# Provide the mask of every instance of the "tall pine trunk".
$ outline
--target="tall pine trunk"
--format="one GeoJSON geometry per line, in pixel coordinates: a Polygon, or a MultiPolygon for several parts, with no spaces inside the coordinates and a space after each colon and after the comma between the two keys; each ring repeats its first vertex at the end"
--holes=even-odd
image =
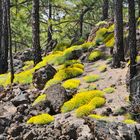
{"type": "Polygon", "coordinates": [[[140,18],[140,0],[138,0],[138,15],[140,18]]]}
{"type": "Polygon", "coordinates": [[[114,15],[115,31],[115,44],[113,52],[113,65],[111,65],[115,68],[119,68],[120,66],[120,62],[123,61],[124,61],[124,51],[123,36],[123,0],[114,0],[114,15]]]}
{"type": "Polygon", "coordinates": [[[8,41],[9,45],[8,43],[9,49],[10,60],[10,64],[11,78],[11,83],[13,83],[14,79],[14,72],[13,61],[12,48],[12,43],[11,30],[11,23],[10,19],[11,21],[10,14],[10,0],[7,0],[7,16],[8,20],[7,18],[8,25],[8,29],[9,39],[9,43],[8,41]]]}
{"type": "Polygon", "coordinates": [[[136,41],[137,43],[136,38],[136,26],[135,11],[135,4],[134,0],[128,0],[129,4],[129,40],[130,56],[130,79],[132,79],[136,74],[136,63],[135,59],[136,61],[137,52],[136,45],[137,47],[136,41]]]}
{"type": "Polygon", "coordinates": [[[9,40],[8,35],[8,31],[7,16],[7,0],[2,0],[2,26],[1,30],[2,29],[1,44],[0,59],[0,74],[3,74],[7,72],[8,70],[8,44],[9,40]]]}
{"type": "Polygon", "coordinates": [[[103,13],[102,20],[104,20],[108,19],[108,15],[109,5],[109,0],[103,0],[103,13]]]}
{"type": "MultiPolygon", "coordinates": [[[[0,62],[1,64],[1,59],[2,51],[1,44],[2,32],[2,15],[3,17],[2,12],[2,1],[0,0],[0,62]]],[[[1,71],[1,70],[0,69],[0,71],[1,71]]]]}
{"type": "Polygon", "coordinates": [[[39,0],[33,0],[32,5],[33,3],[32,14],[32,41],[34,56],[34,65],[35,65],[41,61],[42,59],[41,54],[40,39],[40,31],[39,16],[39,0]]]}
{"type": "Polygon", "coordinates": [[[49,44],[51,40],[52,42],[52,26],[51,22],[52,18],[52,7],[51,0],[49,0],[48,3],[48,8],[49,6],[48,11],[49,9],[48,18],[49,23],[48,30],[48,42],[49,44]]]}
{"type": "Polygon", "coordinates": [[[139,65],[137,68],[136,61],[137,52],[136,35],[136,24],[135,7],[135,0],[128,0],[129,6],[129,40],[130,56],[130,94],[129,98],[131,102],[131,106],[130,110],[133,114],[136,120],[137,118],[140,122],[140,82],[139,69],[139,65]]]}
{"type": "Polygon", "coordinates": [[[79,23],[80,27],[80,37],[84,36],[83,35],[83,27],[84,17],[84,13],[82,12],[81,11],[79,23]]]}

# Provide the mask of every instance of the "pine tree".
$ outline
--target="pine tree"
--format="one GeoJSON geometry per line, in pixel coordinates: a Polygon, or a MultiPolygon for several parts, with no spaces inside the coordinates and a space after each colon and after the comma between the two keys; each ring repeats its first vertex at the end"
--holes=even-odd
{"type": "Polygon", "coordinates": [[[9,40],[8,33],[8,25],[7,18],[8,20],[7,13],[8,13],[7,8],[7,0],[2,0],[1,3],[1,7],[2,5],[1,10],[2,8],[1,12],[2,16],[1,20],[3,21],[1,21],[2,25],[1,31],[2,35],[1,38],[0,57],[0,74],[3,74],[7,72],[8,70],[8,44],[9,40]]]}
{"type": "Polygon", "coordinates": [[[34,59],[34,65],[35,65],[41,61],[42,59],[41,54],[40,39],[40,30],[39,15],[39,0],[33,0],[32,5],[33,3],[32,14],[32,41],[33,45],[34,59]]]}
{"type": "Polygon", "coordinates": [[[104,20],[108,19],[109,6],[109,0],[103,0],[103,15],[102,20],[104,20]]]}
{"type": "Polygon", "coordinates": [[[115,68],[119,68],[120,66],[120,62],[123,61],[124,61],[124,51],[123,36],[123,0],[114,0],[114,16],[115,32],[115,44],[113,52],[113,62],[112,66],[115,68]]]}

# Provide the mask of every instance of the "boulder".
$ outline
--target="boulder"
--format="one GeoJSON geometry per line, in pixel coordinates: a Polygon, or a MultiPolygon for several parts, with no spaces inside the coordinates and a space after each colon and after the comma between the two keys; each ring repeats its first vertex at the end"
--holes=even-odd
{"type": "Polygon", "coordinates": [[[47,81],[48,81],[53,78],[56,73],[55,67],[54,69],[51,65],[48,64],[48,65],[41,68],[35,71],[33,75],[33,83],[36,88],[42,90],[44,87],[47,81]]]}
{"type": "Polygon", "coordinates": [[[53,114],[60,113],[60,109],[61,107],[64,103],[65,102],[68,100],[67,93],[66,95],[66,90],[60,85],[62,84],[57,84],[55,85],[54,85],[50,87],[46,90],[45,91],[46,95],[47,93],[47,99],[49,103],[51,110],[51,114],[53,114]]]}
{"type": "Polygon", "coordinates": [[[94,138],[94,139],[103,140],[107,140],[105,139],[110,140],[139,140],[140,136],[140,132],[136,125],[125,124],[120,122],[107,122],[103,120],[97,120],[89,118],[88,119],[87,117],[86,122],[88,125],[94,138]]]}
{"type": "Polygon", "coordinates": [[[28,61],[33,60],[33,53],[32,49],[28,49],[24,51],[21,56],[21,60],[24,61],[28,61]]]}
{"type": "Polygon", "coordinates": [[[16,107],[12,105],[13,104],[9,102],[8,104],[8,102],[4,103],[2,103],[4,102],[0,103],[0,119],[3,118],[9,118],[16,113],[17,109],[16,107]]]}
{"type": "Polygon", "coordinates": [[[70,55],[68,59],[70,60],[74,60],[79,59],[82,55],[83,51],[82,53],[82,50],[73,50],[70,55]]]}
{"type": "Polygon", "coordinates": [[[18,106],[22,104],[26,104],[29,103],[29,100],[26,93],[22,92],[20,94],[16,96],[11,100],[14,106],[18,106]]]}

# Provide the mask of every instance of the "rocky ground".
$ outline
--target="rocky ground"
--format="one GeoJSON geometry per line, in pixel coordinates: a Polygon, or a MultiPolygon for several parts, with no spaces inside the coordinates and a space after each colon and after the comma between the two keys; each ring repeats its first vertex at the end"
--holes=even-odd
{"type": "Polygon", "coordinates": [[[11,88],[10,86],[5,89],[2,87],[0,87],[0,140],[139,140],[140,136],[140,124],[131,125],[122,123],[121,121],[124,120],[124,116],[116,111],[122,108],[126,110],[129,105],[127,101],[129,94],[126,87],[125,81],[128,68],[126,64],[122,65],[122,68],[118,69],[112,69],[109,64],[107,60],[102,59],[97,61],[96,63],[90,63],[84,62],[85,67],[84,74],[76,79],[80,79],[81,83],[79,90],[86,89],[93,83],[86,83],[83,79],[84,76],[94,74],[99,74],[101,78],[100,80],[94,83],[97,87],[97,89],[103,90],[104,88],[111,87],[115,89],[114,93],[105,95],[106,100],[106,104],[101,108],[95,110],[94,113],[110,116],[104,120],[97,120],[86,117],[82,118],[76,118],[74,111],[67,113],[60,113],[60,106],[67,100],[68,100],[66,96],[67,92],[60,84],[52,86],[45,91],[39,90],[29,85],[19,85],[14,84],[11,88]],[[30,117],[45,112],[54,115],[55,121],[48,125],[30,125],[26,123],[30,117]],[[48,92],[49,103],[45,102],[40,105],[33,107],[32,105],[33,101],[43,92],[48,92]],[[101,65],[107,65],[106,71],[102,73],[96,68],[101,65]]]}
{"type": "MultiPolygon", "coordinates": [[[[86,53],[79,50],[74,50],[73,53],[69,59],[80,59],[84,65],[85,69],[83,75],[75,78],[81,81],[78,91],[73,91],[74,93],[85,90],[90,90],[91,86],[96,86],[96,89],[103,90],[106,88],[110,87],[114,88],[114,92],[110,94],[105,94],[106,102],[104,106],[100,108],[95,109],[93,113],[108,116],[102,120],[97,120],[89,118],[90,117],[77,118],[74,111],[67,113],[61,113],[60,108],[63,104],[63,103],[72,97],[68,96],[70,91],[66,90],[59,84],[52,86],[45,90],[42,90],[46,82],[53,77],[56,72],[52,66],[48,65],[35,72],[32,86],[28,84],[26,85],[14,84],[5,88],[0,87],[0,140],[140,140],[140,124],[137,123],[132,125],[128,124],[122,123],[126,116],[124,114],[129,113],[129,104],[128,100],[129,94],[127,90],[126,83],[126,76],[128,69],[127,63],[123,63],[121,68],[117,69],[111,69],[110,61],[106,58],[101,59],[95,62],[89,63],[86,58],[92,50],[90,50],[86,53]],[[55,117],[55,121],[47,125],[32,125],[27,124],[27,120],[31,117],[42,113],[49,113],[55,117]],[[32,107],[32,104],[37,97],[43,93],[47,93],[47,99],[49,100],[42,103],[32,107]],[[84,76],[92,75],[94,74],[100,75],[100,80],[93,83],[88,83],[84,80],[84,76]],[[106,70],[102,72],[97,69],[100,67],[106,65],[106,70]],[[50,77],[45,76],[47,72],[50,77]],[[35,83],[40,83],[39,85],[35,83]]],[[[14,66],[16,73],[23,71],[24,62],[32,60],[33,58],[31,49],[25,50],[27,51],[16,53],[14,56],[14,66]]],[[[99,45],[98,48],[102,52],[107,56],[109,56],[109,50],[103,45],[99,45]]],[[[97,29],[93,30],[89,38],[91,42],[95,36],[97,29]]]]}

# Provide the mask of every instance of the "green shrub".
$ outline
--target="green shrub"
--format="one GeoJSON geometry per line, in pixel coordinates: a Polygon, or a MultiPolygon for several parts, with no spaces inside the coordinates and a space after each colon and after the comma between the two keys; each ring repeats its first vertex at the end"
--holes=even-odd
{"type": "Polygon", "coordinates": [[[92,51],[88,58],[89,61],[95,61],[101,58],[102,56],[102,52],[98,50],[94,50],[93,53],[92,51]]]}
{"type": "Polygon", "coordinates": [[[98,69],[100,72],[105,72],[107,70],[107,66],[105,65],[101,65],[103,66],[99,66],[98,69]]]}
{"type": "Polygon", "coordinates": [[[88,89],[89,90],[93,90],[97,89],[97,85],[93,84],[89,86],[88,89]]]}
{"type": "Polygon", "coordinates": [[[88,75],[90,76],[85,76],[83,79],[88,83],[95,82],[99,80],[100,78],[100,76],[98,75],[88,75]]]}
{"type": "Polygon", "coordinates": [[[111,87],[107,87],[109,88],[105,88],[103,91],[106,93],[111,93],[115,92],[115,89],[111,87]]]}

